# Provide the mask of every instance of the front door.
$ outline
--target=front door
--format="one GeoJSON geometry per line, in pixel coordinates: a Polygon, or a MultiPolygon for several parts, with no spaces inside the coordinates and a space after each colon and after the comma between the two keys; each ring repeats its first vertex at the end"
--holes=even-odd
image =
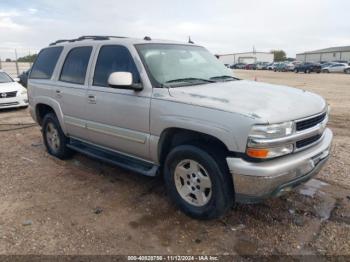
{"type": "Polygon", "coordinates": [[[131,72],[133,76],[133,83],[141,83],[140,75],[128,48],[120,45],[105,45],[100,47],[95,63],[95,67],[92,71],[92,79],[90,79],[91,84],[88,90],[87,97],[88,101],[87,106],[87,112],[88,116],[87,127],[89,134],[89,140],[100,146],[145,159],[149,159],[149,116],[151,96],[151,90],[145,88],[139,92],[131,90],[112,88],[108,86],[108,77],[113,72],[131,72]]]}

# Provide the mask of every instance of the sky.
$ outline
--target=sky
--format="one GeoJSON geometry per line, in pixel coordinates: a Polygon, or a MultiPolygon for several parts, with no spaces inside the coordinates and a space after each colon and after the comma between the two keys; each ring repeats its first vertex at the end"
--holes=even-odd
{"type": "Polygon", "coordinates": [[[283,49],[289,57],[295,57],[295,53],[336,46],[350,45],[350,25],[349,20],[350,0],[190,0],[144,0],[41,0],[0,0],[0,59],[14,58],[16,49],[19,56],[35,53],[52,42],[59,39],[75,38],[82,35],[116,35],[142,38],[147,35],[153,38],[173,40],[186,42],[189,35],[196,44],[206,46],[212,53],[219,54],[252,51],[254,46],[256,51],[269,51],[275,49],[283,49]]]}

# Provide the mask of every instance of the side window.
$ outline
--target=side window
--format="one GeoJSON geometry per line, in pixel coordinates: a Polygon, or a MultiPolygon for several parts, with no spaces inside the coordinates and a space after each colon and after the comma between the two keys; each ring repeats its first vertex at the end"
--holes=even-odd
{"type": "Polygon", "coordinates": [[[101,47],[96,64],[93,81],[93,85],[102,86],[108,86],[108,78],[111,73],[116,72],[128,72],[132,73],[133,77],[133,83],[140,83],[140,77],[133,59],[130,54],[127,48],[123,46],[109,45],[101,47]]]}
{"type": "Polygon", "coordinates": [[[59,80],[66,82],[77,84],[84,84],[85,80],[86,73],[90,57],[92,49],[92,47],[77,47],[75,48],[71,49],[67,56],[61,71],[60,79],[59,80]]]}
{"type": "Polygon", "coordinates": [[[39,54],[32,68],[29,78],[36,79],[50,79],[53,73],[56,64],[61,53],[63,49],[63,47],[52,47],[44,49],[39,53],[39,54]]]}

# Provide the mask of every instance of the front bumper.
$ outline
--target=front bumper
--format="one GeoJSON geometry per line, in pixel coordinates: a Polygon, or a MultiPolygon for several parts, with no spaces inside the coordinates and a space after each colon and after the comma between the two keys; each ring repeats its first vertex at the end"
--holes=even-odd
{"type": "Polygon", "coordinates": [[[236,201],[248,203],[258,202],[266,198],[274,196],[278,196],[285,192],[289,191],[294,187],[306,181],[318,173],[329,157],[333,135],[331,130],[327,128],[324,132],[322,139],[315,145],[309,148],[299,152],[273,160],[262,162],[248,162],[243,159],[230,157],[226,159],[228,164],[229,169],[233,177],[234,186],[236,194],[236,201]]]}
{"type": "Polygon", "coordinates": [[[18,96],[11,98],[0,98],[0,109],[13,108],[20,107],[24,107],[28,106],[28,99],[27,95],[18,95],[18,96]]]}

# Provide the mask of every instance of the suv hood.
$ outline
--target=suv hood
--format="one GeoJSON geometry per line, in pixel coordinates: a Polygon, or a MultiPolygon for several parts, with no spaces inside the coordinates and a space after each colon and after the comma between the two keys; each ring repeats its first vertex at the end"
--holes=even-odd
{"type": "Polygon", "coordinates": [[[326,102],[322,97],[313,93],[303,90],[285,86],[274,85],[265,83],[243,80],[233,81],[221,82],[210,84],[180,87],[169,88],[169,92],[172,97],[183,102],[216,109],[230,112],[239,113],[254,118],[260,119],[264,122],[272,123],[276,123],[303,118],[322,112],[326,107],[326,102]]]}

